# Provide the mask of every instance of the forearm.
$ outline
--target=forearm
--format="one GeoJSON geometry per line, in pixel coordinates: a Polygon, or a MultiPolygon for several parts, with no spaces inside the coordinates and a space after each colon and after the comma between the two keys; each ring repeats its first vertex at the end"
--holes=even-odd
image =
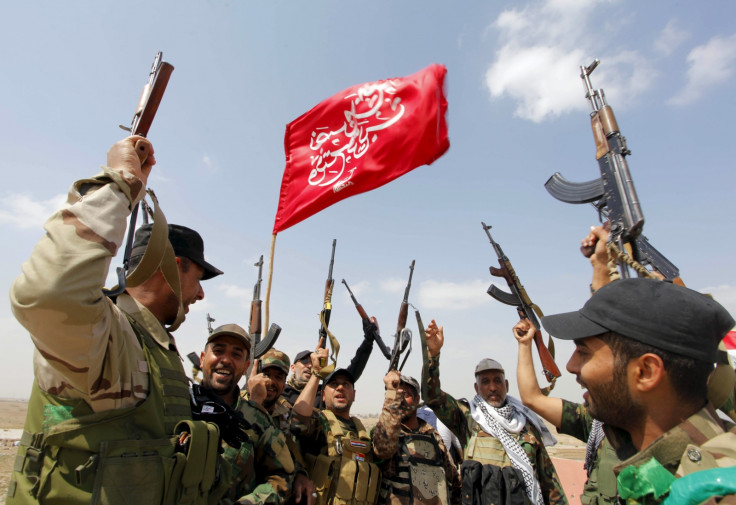
{"type": "Polygon", "coordinates": [[[401,429],[401,419],[403,415],[401,408],[401,397],[397,395],[396,390],[387,390],[384,403],[378,422],[372,432],[372,444],[374,453],[377,459],[387,459],[393,456],[398,450],[398,442],[401,429]]]}
{"type": "Polygon", "coordinates": [[[293,407],[293,413],[301,416],[304,418],[311,416],[319,384],[320,378],[315,374],[313,374],[299,395],[293,407]]]}
{"type": "Polygon", "coordinates": [[[551,398],[542,394],[538,381],[534,367],[532,355],[532,340],[519,343],[517,367],[517,380],[521,401],[527,406],[558,428],[560,426],[562,414],[562,403],[560,399],[556,398],[551,398]]]}
{"type": "Polygon", "coordinates": [[[373,339],[369,338],[364,338],[357,350],[355,355],[346,369],[352,374],[356,381],[359,379],[363,372],[369,359],[373,349],[373,339]]]}
{"type": "Polygon", "coordinates": [[[463,414],[456,401],[452,396],[441,390],[439,370],[439,365],[440,353],[434,355],[430,355],[427,366],[423,368],[423,375],[422,379],[426,386],[427,393],[425,400],[426,405],[431,408],[440,421],[446,425],[458,438],[463,447],[466,443],[468,436],[467,422],[463,414]]]}

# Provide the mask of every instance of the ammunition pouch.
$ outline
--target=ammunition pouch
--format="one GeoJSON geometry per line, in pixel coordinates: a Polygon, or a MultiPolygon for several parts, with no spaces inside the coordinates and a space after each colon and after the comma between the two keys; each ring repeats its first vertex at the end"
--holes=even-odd
{"type": "Polygon", "coordinates": [[[13,480],[8,493],[8,503],[37,503],[42,495],[45,502],[62,503],[88,501],[92,505],[122,505],[130,503],[216,505],[220,497],[226,492],[230,478],[228,465],[221,465],[219,455],[219,433],[216,425],[197,421],[181,421],[176,428],[177,436],[165,439],[113,440],[100,442],[98,452],[91,454],[85,462],[72,468],[64,458],[65,448],[46,444],[42,434],[33,435],[24,433],[14,469],[19,480],[13,480]],[[73,474],[74,488],[61,477],[60,472],[73,474]]]}

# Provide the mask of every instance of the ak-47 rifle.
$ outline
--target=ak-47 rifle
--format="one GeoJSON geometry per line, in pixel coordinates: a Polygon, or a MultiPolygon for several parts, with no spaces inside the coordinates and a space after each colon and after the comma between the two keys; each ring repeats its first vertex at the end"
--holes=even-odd
{"type": "MultiPolygon", "coordinates": [[[[389,360],[391,359],[391,353],[383,341],[377,326],[375,326],[375,329],[370,336],[376,343],[384,356],[389,360]]],[[[342,278],[342,283],[345,285],[352,300],[365,326],[366,321],[371,322],[369,316],[356,299],[346,281],[342,278]]]]}
{"type": "Polygon", "coordinates": [[[409,305],[408,300],[415,263],[413,259],[410,268],[410,274],[400,309],[396,332],[394,338],[394,345],[391,353],[391,357],[388,371],[394,370],[401,371],[411,351],[411,339],[412,335],[410,329],[406,327],[408,315],[408,309],[409,305]],[[399,367],[399,362],[401,355],[405,350],[407,351],[403,360],[399,367]]]}
{"type": "MultiPolygon", "coordinates": [[[[172,65],[162,60],[162,52],[158,51],[149,74],[149,79],[143,89],[130,127],[119,126],[131,134],[146,137],[153,121],[167,86],[170,77],[174,69],[172,65]]],[[[118,286],[110,290],[103,289],[103,293],[110,298],[120,295],[126,288],[126,277],[129,267],[129,262],[133,241],[139,205],[136,205],[131,214],[126,245],[123,258],[123,266],[117,268],[118,286]]],[[[148,156],[145,146],[139,141],[135,147],[142,164],[148,156]]]]}
{"type": "MultiPolygon", "coordinates": [[[[593,89],[590,80],[590,75],[600,62],[596,59],[588,67],[580,66],[581,76],[586,92],[586,97],[591,107],[591,122],[601,177],[595,180],[581,183],[569,182],[558,171],[545,183],[545,187],[552,196],[564,202],[577,204],[591,203],[598,209],[600,220],[610,223],[609,243],[615,244],[621,255],[627,255],[643,268],[649,265],[666,278],[679,282],[679,269],[650,244],[645,236],[641,235],[644,223],[644,219],[640,204],[625,157],[631,153],[621,133],[612,109],[607,103],[602,89],[593,89]]],[[[629,278],[628,264],[619,262],[619,268],[622,278],[629,278]]],[[[583,253],[588,257],[593,253],[593,248],[584,248],[583,253]]]]}
{"type": "MultiPolygon", "coordinates": [[[[320,314],[319,340],[321,347],[325,346],[329,337],[328,330],[332,306],[331,300],[334,286],[333,271],[336,243],[336,239],[333,238],[331,256],[327,278],[325,284],[323,300],[323,307],[320,314]]],[[[335,359],[340,346],[335,339],[330,339],[331,348],[333,355],[335,359]]],[[[326,359],[325,362],[321,364],[322,368],[326,366],[326,359]]]]}
{"type": "MultiPolygon", "coordinates": [[[[552,353],[544,343],[540,330],[541,326],[536,316],[543,317],[541,309],[531,301],[529,296],[516,274],[510,261],[501,248],[499,244],[494,241],[489,231],[491,227],[482,222],[483,227],[498,258],[500,268],[490,267],[490,274],[505,279],[512,293],[508,293],[498,288],[493,283],[486,292],[497,301],[510,305],[515,306],[520,317],[528,319],[535,329],[534,341],[536,345],[542,366],[544,375],[550,383],[554,385],[554,380],[562,374],[556,364],[552,353]]],[[[549,345],[554,350],[551,339],[549,345]]]]}
{"type": "Polygon", "coordinates": [[[260,298],[260,294],[262,279],[263,255],[261,255],[258,262],[254,264],[258,269],[258,278],[254,286],[253,293],[253,299],[251,303],[251,307],[249,325],[249,333],[252,339],[252,359],[257,359],[268,351],[275,343],[281,332],[281,327],[274,323],[271,324],[265,338],[261,339],[262,331],[262,301],[260,298]]]}

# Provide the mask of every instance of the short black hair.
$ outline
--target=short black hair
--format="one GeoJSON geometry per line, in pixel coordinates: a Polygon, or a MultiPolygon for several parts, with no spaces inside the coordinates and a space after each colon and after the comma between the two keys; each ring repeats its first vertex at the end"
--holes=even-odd
{"type": "Polygon", "coordinates": [[[680,399],[684,401],[703,401],[707,398],[708,380],[714,368],[714,364],[709,362],[663,350],[614,332],[610,332],[599,336],[611,349],[615,359],[615,367],[623,367],[633,359],[650,352],[662,358],[664,369],[680,399]]]}

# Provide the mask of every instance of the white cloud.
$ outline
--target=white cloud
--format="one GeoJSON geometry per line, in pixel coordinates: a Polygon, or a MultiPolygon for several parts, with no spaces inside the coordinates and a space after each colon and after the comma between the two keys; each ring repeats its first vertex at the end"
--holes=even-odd
{"type": "Polygon", "coordinates": [[[392,278],[381,282],[380,285],[381,289],[389,293],[396,293],[403,292],[406,287],[407,280],[404,280],[396,278],[392,278]]]}
{"type": "Polygon", "coordinates": [[[674,19],[670,20],[654,42],[654,49],[658,52],[664,55],[669,55],[683,43],[690,36],[689,32],[679,27],[678,22],[674,19]]]}
{"type": "Polygon", "coordinates": [[[601,4],[611,4],[606,0],[541,0],[521,9],[513,9],[502,12],[492,26],[499,32],[499,49],[484,78],[492,98],[511,97],[517,104],[515,116],[538,123],[573,110],[586,110],[587,106],[583,97],[578,70],[580,65],[590,63],[593,54],[605,62],[606,72],[596,71],[596,78],[605,83],[607,93],[619,89],[627,93],[628,98],[650,86],[655,75],[646,59],[633,50],[620,50],[610,54],[611,42],[621,34],[617,31],[629,21],[622,19],[602,25],[594,20],[598,18],[596,10],[601,4]],[[619,76],[615,81],[602,79],[605,76],[619,76]]]}
{"type": "Polygon", "coordinates": [[[488,281],[478,280],[463,283],[430,281],[425,281],[419,286],[418,293],[419,306],[423,309],[461,310],[476,307],[488,303],[487,297],[483,296],[488,287],[488,281]]]}
{"type": "Polygon", "coordinates": [[[30,196],[23,194],[12,194],[0,199],[0,223],[7,223],[22,229],[41,228],[50,215],[63,206],[66,200],[66,195],[60,194],[54,196],[46,200],[34,201],[30,196]]]}
{"type": "Polygon", "coordinates": [[[223,292],[226,297],[237,300],[241,306],[249,308],[252,300],[252,290],[235,285],[227,284],[218,284],[218,289],[223,292]]]}
{"type": "Polygon", "coordinates": [[[216,172],[217,170],[216,164],[214,160],[207,154],[203,154],[202,162],[206,170],[210,172],[216,172]]]}
{"type": "Polygon", "coordinates": [[[678,105],[686,105],[692,103],[701,97],[709,88],[724,82],[733,75],[736,62],[736,34],[726,37],[715,37],[703,45],[696,47],[689,53],[687,60],[689,67],[687,73],[687,82],[683,90],[671,99],[670,103],[678,105]]]}

